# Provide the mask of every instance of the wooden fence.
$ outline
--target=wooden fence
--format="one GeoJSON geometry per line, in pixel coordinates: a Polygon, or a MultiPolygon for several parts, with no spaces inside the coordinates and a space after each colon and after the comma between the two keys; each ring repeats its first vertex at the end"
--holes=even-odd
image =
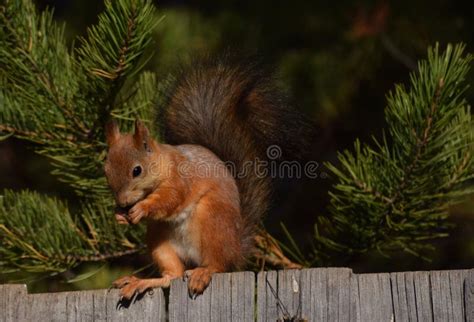
{"type": "Polygon", "coordinates": [[[474,269],[468,270],[368,274],[355,274],[348,268],[319,268],[311,269],[262,272],[258,274],[246,272],[219,274],[214,276],[209,288],[195,300],[189,299],[186,283],[181,280],[173,281],[169,292],[156,289],[139,298],[133,303],[120,303],[117,290],[99,290],[38,294],[28,294],[25,285],[0,285],[0,321],[200,321],[386,321],[474,321],[474,269]]]}

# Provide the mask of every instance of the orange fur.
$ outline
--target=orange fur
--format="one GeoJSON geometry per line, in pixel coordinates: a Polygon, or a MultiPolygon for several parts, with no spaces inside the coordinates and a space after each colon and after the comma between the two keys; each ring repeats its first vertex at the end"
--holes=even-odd
{"type": "Polygon", "coordinates": [[[117,220],[121,223],[129,222],[136,225],[143,219],[147,219],[147,244],[155,265],[159,268],[162,278],[145,280],[134,277],[122,278],[113,283],[121,289],[121,297],[130,298],[137,292],[142,292],[151,287],[168,287],[171,279],[183,276],[186,268],[191,294],[201,294],[209,283],[212,273],[228,271],[241,266],[244,258],[241,249],[240,233],[243,225],[239,205],[239,193],[234,179],[225,166],[213,153],[203,147],[186,145],[176,147],[160,144],[148,137],[146,128],[137,122],[135,135],[121,134],[112,126],[108,128],[112,136],[108,140],[110,147],[105,167],[107,178],[119,205],[123,207],[132,206],[127,215],[117,215],[117,220]],[[142,173],[134,179],[132,169],[138,165],[143,168],[142,173]],[[179,173],[179,167],[186,164],[186,173],[179,173]],[[203,165],[212,171],[202,173],[203,165]]]}
{"type": "Polygon", "coordinates": [[[308,149],[302,137],[310,136],[312,129],[309,122],[287,104],[284,96],[273,84],[271,75],[264,72],[253,62],[237,62],[227,55],[216,59],[207,59],[193,63],[191,68],[176,75],[160,108],[157,121],[167,142],[174,145],[160,144],[151,138],[148,130],[141,122],[137,121],[134,134],[121,134],[116,124],[111,123],[106,126],[106,138],[109,148],[105,169],[107,179],[119,207],[116,217],[120,224],[136,224],[145,219],[148,226],[147,241],[152,258],[162,274],[160,279],[142,280],[130,277],[121,279],[114,284],[121,289],[124,297],[129,298],[136,292],[141,292],[150,287],[167,287],[171,279],[185,275],[189,278],[188,286],[191,294],[199,294],[207,287],[213,273],[242,268],[245,258],[252,255],[257,227],[269,204],[271,178],[250,172],[240,175],[243,169],[253,171],[247,166],[258,159],[266,161],[266,150],[271,145],[282,147],[284,156],[293,157],[308,149]],[[223,162],[231,162],[236,172],[231,173],[223,162]]]}

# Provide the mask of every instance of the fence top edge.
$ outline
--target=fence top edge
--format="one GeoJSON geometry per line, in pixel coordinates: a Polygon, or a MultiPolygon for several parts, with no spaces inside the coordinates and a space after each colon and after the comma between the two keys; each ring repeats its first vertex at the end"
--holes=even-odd
{"type": "MultiPolygon", "coordinates": [[[[364,276],[373,275],[373,276],[380,275],[390,275],[395,274],[399,275],[410,274],[425,274],[443,272],[456,272],[461,273],[467,277],[468,279],[469,275],[474,276],[474,268],[468,269],[443,270],[421,271],[384,272],[376,273],[354,273],[351,268],[343,267],[320,267],[316,268],[311,268],[297,269],[274,271],[262,271],[258,272],[246,271],[226,273],[221,273],[216,275],[222,275],[253,274],[257,277],[270,272],[279,272],[284,271],[289,273],[294,272],[302,272],[319,271],[339,273],[346,272],[355,275],[366,275],[364,276]]],[[[118,290],[97,289],[59,292],[43,293],[29,293],[26,284],[16,283],[8,283],[4,284],[0,284],[0,288],[11,291],[14,290],[33,295],[38,294],[45,294],[58,293],[66,295],[70,294],[87,293],[96,294],[105,292],[114,294],[118,290]]],[[[158,296],[164,296],[163,289],[156,289],[155,292],[158,292],[158,296]]],[[[174,280],[171,285],[177,282],[174,280]]]]}

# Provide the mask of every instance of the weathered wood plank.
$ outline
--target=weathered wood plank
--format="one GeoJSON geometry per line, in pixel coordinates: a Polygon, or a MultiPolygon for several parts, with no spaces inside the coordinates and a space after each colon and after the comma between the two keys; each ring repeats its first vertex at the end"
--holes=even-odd
{"type": "Polygon", "coordinates": [[[416,304],[417,316],[419,321],[433,321],[433,311],[431,299],[430,280],[429,272],[414,272],[414,280],[416,299],[416,304]]]}
{"type": "Polygon", "coordinates": [[[465,321],[464,298],[464,281],[466,277],[468,270],[453,270],[451,271],[443,271],[448,273],[449,281],[449,288],[451,301],[450,308],[451,312],[447,311],[452,317],[452,321],[465,321]]]}
{"type": "Polygon", "coordinates": [[[209,286],[211,289],[211,296],[210,317],[209,315],[211,321],[232,321],[232,304],[231,281],[231,273],[225,273],[223,274],[214,274],[211,285],[209,286]]]}
{"type": "Polygon", "coordinates": [[[5,306],[5,310],[1,312],[2,321],[124,321],[164,321],[166,317],[165,302],[164,296],[161,289],[154,290],[150,293],[145,294],[132,303],[120,306],[118,301],[119,299],[118,291],[115,290],[109,293],[105,290],[74,292],[27,294],[25,286],[9,286],[3,288],[5,306]],[[10,300],[17,298],[14,302],[10,300]]]}
{"type": "Polygon", "coordinates": [[[4,286],[3,293],[5,309],[2,313],[3,319],[5,322],[21,321],[25,320],[25,311],[23,308],[24,300],[27,295],[27,290],[26,285],[22,285],[6,284],[4,286]]]}
{"type": "Polygon", "coordinates": [[[102,289],[98,290],[94,290],[92,294],[92,303],[89,304],[92,305],[93,309],[93,320],[97,322],[103,322],[107,321],[107,300],[106,296],[108,291],[105,289],[102,289]]]}
{"type": "Polygon", "coordinates": [[[415,279],[415,273],[413,272],[408,272],[404,273],[399,273],[404,276],[405,285],[407,298],[407,307],[408,311],[409,321],[417,321],[418,317],[417,306],[416,302],[415,279]]]}
{"type": "MultiPolygon", "coordinates": [[[[211,299],[211,293],[213,281],[215,279],[215,275],[209,286],[203,293],[196,298],[192,300],[190,296],[185,297],[185,305],[182,309],[187,309],[188,321],[198,321],[196,322],[205,321],[210,321],[211,299]]],[[[186,290],[187,289],[187,281],[182,283],[186,284],[185,285],[186,290]]]]}
{"type": "Polygon", "coordinates": [[[67,317],[66,297],[59,293],[47,293],[43,294],[38,294],[28,295],[26,298],[26,305],[22,308],[25,312],[25,321],[66,321],[67,317]]]}
{"type": "Polygon", "coordinates": [[[0,284],[0,322],[5,322],[6,318],[6,311],[7,307],[6,300],[6,285],[4,285],[0,284]]]}
{"type": "Polygon", "coordinates": [[[359,274],[358,279],[360,318],[361,321],[389,321],[393,320],[393,307],[390,280],[390,274],[359,274]]]}
{"type": "Polygon", "coordinates": [[[464,285],[464,297],[465,311],[466,321],[474,321],[474,269],[471,269],[467,274],[464,285]]]}
{"type": "Polygon", "coordinates": [[[433,309],[433,315],[434,321],[464,321],[464,311],[463,284],[465,271],[432,271],[430,274],[431,289],[433,309]]]}
{"type": "Polygon", "coordinates": [[[453,316],[453,321],[465,321],[464,296],[464,282],[467,277],[469,270],[452,270],[448,272],[450,289],[452,302],[453,316]]]}
{"type": "Polygon", "coordinates": [[[168,311],[169,321],[188,321],[187,309],[188,293],[187,283],[180,279],[176,279],[171,282],[169,297],[169,302],[168,311]]]}
{"type": "Polygon", "coordinates": [[[299,318],[301,317],[301,310],[302,302],[301,304],[300,277],[300,270],[282,270],[278,272],[278,296],[280,304],[278,307],[278,315],[280,319],[299,318]]]}
{"type": "Polygon", "coordinates": [[[301,317],[302,319],[318,321],[327,321],[327,309],[328,305],[327,292],[327,269],[323,268],[317,268],[315,269],[303,269],[300,274],[301,302],[301,317]]]}
{"type": "Polygon", "coordinates": [[[252,272],[239,272],[231,274],[232,291],[232,310],[231,314],[232,318],[232,321],[255,321],[255,274],[252,272]]]}
{"type": "Polygon", "coordinates": [[[277,299],[278,291],[277,276],[278,276],[277,272],[273,271],[263,272],[258,273],[257,278],[257,321],[276,321],[278,317],[277,299]]]}
{"type": "Polygon", "coordinates": [[[239,273],[232,273],[214,274],[210,284],[203,294],[199,296],[195,299],[191,299],[188,294],[187,282],[179,279],[173,281],[171,285],[169,307],[169,321],[249,321],[254,320],[254,310],[255,278],[253,273],[249,272],[241,272],[239,273]]]}
{"type": "Polygon", "coordinates": [[[449,275],[447,272],[440,271],[436,272],[431,272],[430,275],[431,286],[434,321],[453,321],[451,295],[449,281],[449,275]]]}
{"type": "MultiPolygon", "coordinates": [[[[166,314],[165,301],[162,289],[153,289],[139,296],[131,302],[125,301],[119,301],[119,290],[112,290],[105,294],[106,321],[164,321],[166,318],[166,314]]],[[[96,301],[98,297],[105,295],[101,292],[93,297],[96,301]]],[[[94,301],[94,310],[96,310],[95,303],[94,301]]]]}
{"type": "Polygon", "coordinates": [[[65,293],[67,304],[67,321],[74,321],[81,322],[92,321],[94,317],[93,296],[94,291],[82,291],[80,292],[67,292],[65,293]]]}
{"type": "Polygon", "coordinates": [[[149,291],[147,294],[144,301],[142,302],[142,306],[138,308],[141,312],[147,313],[148,312],[153,312],[146,315],[148,321],[157,321],[162,322],[166,321],[167,314],[167,310],[165,297],[162,289],[155,289],[150,293],[149,291]]]}
{"type": "Polygon", "coordinates": [[[286,318],[294,318],[306,319],[310,321],[349,321],[351,312],[350,297],[351,279],[352,270],[345,268],[332,268],[328,269],[311,269],[300,271],[294,270],[282,271],[277,274],[273,272],[262,272],[258,274],[257,281],[257,321],[274,321],[286,318]]]}
{"type": "Polygon", "coordinates": [[[328,270],[328,321],[350,321],[350,284],[351,286],[350,278],[353,270],[346,268],[333,268],[328,270]]]}
{"type": "Polygon", "coordinates": [[[358,275],[354,274],[351,274],[350,279],[350,321],[357,322],[361,322],[360,303],[359,281],[358,275]]]}
{"type": "Polygon", "coordinates": [[[432,283],[433,312],[435,321],[443,321],[436,316],[439,311],[437,307],[436,299],[440,297],[436,292],[437,290],[433,284],[434,278],[437,274],[440,278],[441,292],[445,294],[444,298],[445,302],[444,304],[446,308],[447,317],[444,321],[465,321],[464,302],[464,283],[466,270],[449,271],[429,272],[432,277],[432,283]]]}
{"type": "Polygon", "coordinates": [[[210,321],[211,309],[211,297],[212,287],[215,281],[217,273],[213,277],[209,286],[202,294],[193,299],[189,296],[187,284],[187,280],[177,279],[174,280],[171,285],[170,296],[169,315],[169,319],[171,322],[176,321],[210,321]]]}
{"type": "Polygon", "coordinates": [[[392,297],[395,321],[416,321],[416,305],[414,311],[412,308],[413,306],[409,304],[409,298],[414,298],[414,286],[412,282],[409,286],[406,283],[406,279],[407,275],[404,273],[390,273],[392,297]]]}
{"type": "MultiPolygon", "coordinates": [[[[275,272],[260,272],[257,277],[257,289],[255,289],[255,274],[251,272],[216,274],[205,293],[193,301],[188,295],[187,282],[179,279],[172,282],[169,300],[169,321],[255,321],[274,321],[292,318],[311,321],[474,321],[474,270],[443,271],[370,274],[352,274],[351,269],[337,268],[319,268],[317,269],[291,270],[275,272]],[[257,291],[257,307],[255,307],[255,291],[257,291]]],[[[133,303],[119,302],[118,290],[103,290],[38,294],[27,294],[25,285],[0,285],[0,321],[164,321],[166,317],[165,301],[162,289],[156,289],[137,298],[133,303]]]]}

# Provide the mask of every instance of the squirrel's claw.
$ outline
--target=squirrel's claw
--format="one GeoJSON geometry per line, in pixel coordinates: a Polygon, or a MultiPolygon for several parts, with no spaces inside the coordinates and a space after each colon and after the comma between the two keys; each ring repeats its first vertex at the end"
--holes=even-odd
{"type": "Polygon", "coordinates": [[[183,275],[183,281],[188,279],[192,274],[192,270],[186,270],[183,275]]]}
{"type": "Polygon", "coordinates": [[[193,291],[189,291],[189,295],[192,300],[196,300],[199,295],[198,293],[194,293],[193,291]]]}
{"type": "Polygon", "coordinates": [[[170,278],[143,279],[132,276],[125,276],[113,282],[113,286],[120,289],[120,301],[126,300],[133,303],[141,298],[141,295],[149,291],[153,295],[153,287],[169,287],[170,278]]]}
{"type": "Polygon", "coordinates": [[[191,299],[196,299],[199,295],[203,293],[210,283],[212,274],[210,270],[203,267],[199,267],[194,269],[185,271],[184,276],[186,276],[188,280],[188,293],[191,299]]]}
{"type": "Polygon", "coordinates": [[[147,216],[148,212],[143,202],[138,202],[140,203],[135,204],[130,210],[128,214],[129,221],[133,224],[137,224],[142,218],[147,216]]]}

